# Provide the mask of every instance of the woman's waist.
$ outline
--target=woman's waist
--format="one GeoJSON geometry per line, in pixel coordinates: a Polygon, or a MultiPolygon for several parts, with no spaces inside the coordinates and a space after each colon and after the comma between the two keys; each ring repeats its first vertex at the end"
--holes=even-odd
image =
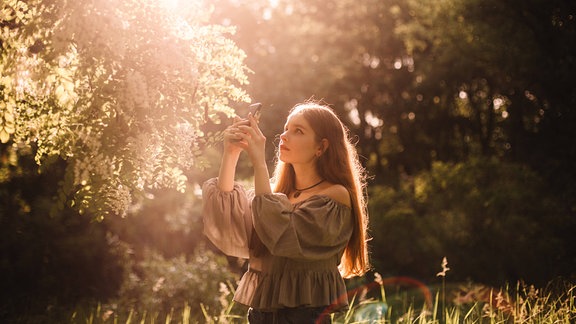
{"type": "Polygon", "coordinates": [[[318,271],[322,272],[329,271],[338,271],[338,267],[339,261],[337,256],[327,259],[314,260],[306,259],[297,259],[274,256],[269,256],[262,258],[251,258],[249,264],[250,264],[249,268],[254,271],[263,272],[273,272],[280,271],[284,272],[289,271],[318,271]]]}
{"type": "MultiPolygon", "coordinates": [[[[277,268],[261,271],[251,268],[245,273],[240,281],[234,297],[237,302],[257,309],[264,310],[303,306],[310,307],[319,307],[329,305],[335,310],[347,306],[347,299],[345,283],[334,263],[323,260],[304,262],[287,262],[283,268],[277,268]]],[[[278,266],[282,263],[276,263],[274,267],[278,266]]]]}

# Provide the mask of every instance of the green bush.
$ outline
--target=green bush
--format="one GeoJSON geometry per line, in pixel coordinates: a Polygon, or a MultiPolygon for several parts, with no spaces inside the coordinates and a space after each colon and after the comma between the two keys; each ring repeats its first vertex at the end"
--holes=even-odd
{"type": "Polygon", "coordinates": [[[201,316],[201,304],[212,313],[218,313],[228,306],[228,302],[223,302],[222,295],[231,295],[230,285],[235,286],[237,278],[229,271],[226,258],[215,254],[207,249],[201,244],[197,248],[194,254],[188,257],[183,256],[171,258],[165,258],[159,254],[151,251],[146,254],[143,259],[135,265],[124,282],[117,299],[103,307],[107,310],[114,312],[118,309],[125,310],[133,310],[140,314],[145,310],[148,315],[155,318],[164,318],[169,314],[180,315],[188,304],[190,312],[196,316],[201,316]]]}
{"type": "Polygon", "coordinates": [[[58,316],[63,314],[62,309],[81,300],[104,300],[115,294],[122,282],[127,247],[112,237],[103,223],[98,223],[70,208],[63,208],[54,214],[55,201],[53,197],[58,194],[56,183],[61,179],[64,169],[61,161],[56,161],[49,172],[40,172],[29,165],[35,164],[31,156],[21,158],[20,164],[10,176],[0,180],[0,275],[0,321],[5,323],[18,322],[23,316],[31,320],[25,322],[44,322],[59,321],[58,316]]]}
{"type": "Polygon", "coordinates": [[[369,204],[371,221],[373,260],[379,272],[395,275],[399,274],[417,277],[424,281],[432,281],[438,261],[445,255],[458,270],[452,274],[456,281],[470,280],[495,285],[524,280],[538,284],[544,284],[557,276],[570,275],[574,258],[573,252],[568,248],[570,240],[570,229],[576,229],[575,222],[562,213],[546,188],[534,172],[523,166],[480,159],[458,164],[435,163],[429,172],[424,172],[406,182],[403,188],[396,190],[385,187],[371,187],[369,204]]]}

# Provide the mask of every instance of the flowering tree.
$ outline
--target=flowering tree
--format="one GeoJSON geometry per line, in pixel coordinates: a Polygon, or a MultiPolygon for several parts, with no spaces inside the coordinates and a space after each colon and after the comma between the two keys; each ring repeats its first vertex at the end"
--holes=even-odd
{"type": "Polygon", "coordinates": [[[158,1],[148,0],[27,0],[5,0],[0,7],[0,138],[5,156],[15,157],[27,151],[33,153],[42,173],[53,160],[66,160],[66,175],[61,184],[59,206],[69,205],[102,218],[109,214],[123,215],[135,196],[156,188],[174,188],[184,192],[186,184],[185,170],[204,165],[201,155],[202,147],[213,142],[217,134],[204,134],[200,127],[207,122],[218,123],[220,116],[233,116],[232,102],[249,102],[250,98],[242,88],[247,82],[247,69],[244,64],[245,54],[226,36],[234,32],[233,28],[207,24],[210,11],[201,1],[193,1],[177,8],[158,1]]]}

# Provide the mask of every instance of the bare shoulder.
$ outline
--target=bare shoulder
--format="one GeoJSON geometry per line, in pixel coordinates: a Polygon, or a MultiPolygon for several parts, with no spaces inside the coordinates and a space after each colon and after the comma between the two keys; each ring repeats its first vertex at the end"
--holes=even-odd
{"type": "Polygon", "coordinates": [[[331,185],[325,188],[322,193],[323,194],[340,203],[349,207],[351,206],[351,200],[350,195],[348,191],[343,185],[337,184],[331,184],[331,185]]]}

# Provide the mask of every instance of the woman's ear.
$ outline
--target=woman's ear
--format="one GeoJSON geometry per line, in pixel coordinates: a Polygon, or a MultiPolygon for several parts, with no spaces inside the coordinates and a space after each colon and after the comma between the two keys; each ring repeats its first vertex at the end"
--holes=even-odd
{"type": "Polygon", "coordinates": [[[317,154],[318,158],[320,156],[328,149],[329,145],[329,141],[325,138],[321,140],[318,149],[317,154]]]}

